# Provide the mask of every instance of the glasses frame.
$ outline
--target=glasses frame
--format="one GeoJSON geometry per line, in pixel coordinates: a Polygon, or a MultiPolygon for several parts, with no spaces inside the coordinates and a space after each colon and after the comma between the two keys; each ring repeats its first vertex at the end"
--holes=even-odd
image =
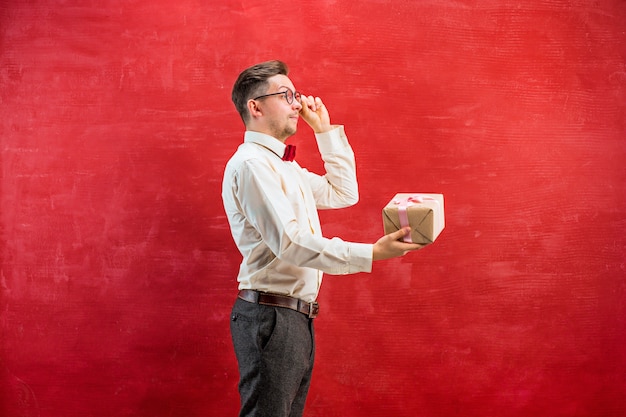
{"type": "Polygon", "coordinates": [[[278,95],[284,95],[285,99],[289,105],[293,104],[294,99],[299,103],[301,103],[301,93],[297,91],[292,91],[292,90],[288,88],[286,89],[288,90],[279,92],[262,95],[257,97],[253,98],[253,100],[257,100],[268,97],[278,95]]]}

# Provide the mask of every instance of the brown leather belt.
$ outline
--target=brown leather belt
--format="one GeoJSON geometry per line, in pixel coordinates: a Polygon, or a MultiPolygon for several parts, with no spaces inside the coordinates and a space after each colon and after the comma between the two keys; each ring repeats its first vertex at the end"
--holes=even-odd
{"type": "Polygon", "coordinates": [[[245,289],[239,291],[238,298],[248,302],[271,306],[287,308],[304,314],[309,318],[313,319],[319,314],[319,304],[316,302],[311,302],[309,303],[299,299],[283,295],[268,293],[245,289]]]}

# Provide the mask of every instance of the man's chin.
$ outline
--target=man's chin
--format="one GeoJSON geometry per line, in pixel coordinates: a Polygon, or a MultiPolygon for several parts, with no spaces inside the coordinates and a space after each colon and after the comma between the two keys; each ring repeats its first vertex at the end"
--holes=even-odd
{"type": "Polygon", "coordinates": [[[289,137],[295,135],[297,128],[295,127],[292,129],[286,129],[284,132],[285,137],[289,137]]]}

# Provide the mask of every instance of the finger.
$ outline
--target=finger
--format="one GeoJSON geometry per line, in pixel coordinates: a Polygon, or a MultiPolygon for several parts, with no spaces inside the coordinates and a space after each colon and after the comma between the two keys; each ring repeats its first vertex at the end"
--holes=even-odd
{"type": "Polygon", "coordinates": [[[398,245],[400,245],[400,250],[402,250],[402,252],[403,256],[410,252],[418,250],[423,248],[426,245],[416,244],[412,244],[408,243],[398,242],[398,245]]]}
{"type": "Polygon", "coordinates": [[[406,228],[402,228],[397,231],[390,233],[389,236],[394,240],[399,240],[403,238],[409,234],[411,230],[410,227],[404,227],[406,228]]]}
{"type": "Polygon", "coordinates": [[[409,244],[407,242],[407,252],[421,249],[425,247],[427,245],[419,244],[413,244],[415,243],[409,244]]]}
{"type": "Polygon", "coordinates": [[[300,113],[304,115],[307,115],[309,111],[309,109],[306,101],[304,97],[301,100],[301,104],[300,113]]]}
{"type": "Polygon", "coordinates": [[[310,110],[311,110],[314,112],[316,112],[317,111],[316,102],[315,98],[311,95],[310,94],[307,98],[307,104],[310,110]]]}
{"type": "Polygon", "coordinates": [[[407,245],[411,245],[404,251],[404,255],[405,255],[410,252],[421,249],[426,246],[425,245],[417,244],[405,244],[407,245]]]}
{"type": "Polygon", "coordinates": [[[309,97],[302,95],[301,98],[301,108],[300,112],[304,114],[302,115],[306,115],[310,114],[311,108],[311,101],[309,97]]]}

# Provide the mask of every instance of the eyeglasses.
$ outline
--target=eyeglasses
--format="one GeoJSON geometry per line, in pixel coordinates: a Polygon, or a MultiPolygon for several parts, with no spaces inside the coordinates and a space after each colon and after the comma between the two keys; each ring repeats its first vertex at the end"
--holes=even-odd
{"type": "Polygon", "coordinates": [[[284,91],[268,94],[263,95],[253,98],[253,100],[257,100],[263,98],[278,95],[284,95],[284,97],[288,104],[292,104],[294,99],[295,98],[298,103],[301,103],[301,93],[297,91],[293,91],[290,89],[286,89],[288,90],[284,91]]]}

